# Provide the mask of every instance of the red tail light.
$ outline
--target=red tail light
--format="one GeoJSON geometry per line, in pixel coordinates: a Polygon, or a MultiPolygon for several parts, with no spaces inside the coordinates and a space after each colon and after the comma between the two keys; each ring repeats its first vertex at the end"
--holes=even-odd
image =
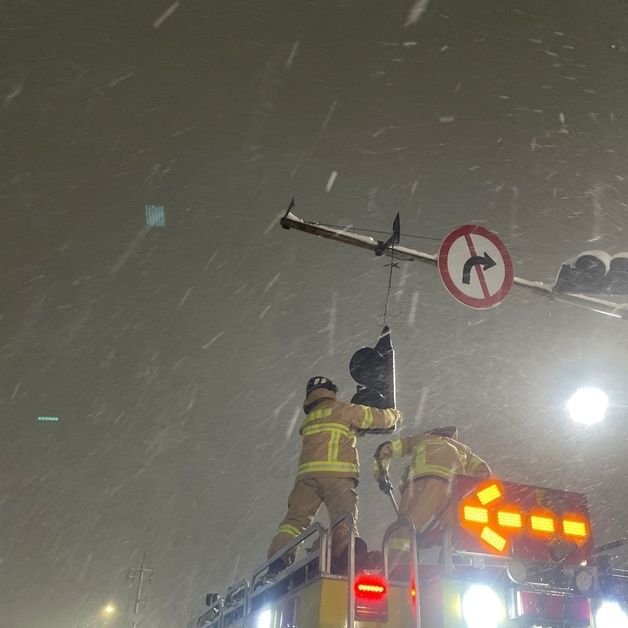
{"type": "Polygon", "coordinates": [[[365,573],[357,574],[354,585],[356,599],[373,600],[379,600],[385,598],[387,594],[387,582],[383,575],[376,573],[365,573]]]}
{"type": "Polygon", "coordinates": [[[355,613],[356,619],[364,621],[386,621],[388,613],[387,599],[388,585],[386,580],[382,574],[364,572],[356,576],[354,584],[355,604],[355,613]]]}

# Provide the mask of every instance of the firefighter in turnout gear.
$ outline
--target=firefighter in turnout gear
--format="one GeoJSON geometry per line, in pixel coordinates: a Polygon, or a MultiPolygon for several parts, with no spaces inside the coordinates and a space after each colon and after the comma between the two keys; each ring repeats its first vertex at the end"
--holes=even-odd
{"type": "Polygon", "coordinates": [[[401,438],[381,444],[375,452],[373,470],[375,478],[381,486],[387,481],[387,473],[392,457],[410,457],[411,461],[403,473],[401,485],[401,500],[399,506],[399,514],[407,516],[414,525],[420,540],[421,533],[441,529],[450,522],[455,515],[454,509],[448,505],[452,478],[457,474],[488,478],[492,474],[489,466],[467,446],[457,440],[458,432],[455,426],[434,429],[424,433],[401,438]]]}
{"type": "MultiPolygon", "coordinates": [[[[344,403],[336,399],[337,387],[332,381],[324,377],[315,377],[308,380],[303,407],[306,415],[300,430],[303,439],[295,483],[288,499],[288,510],[277,530],[268,550],[268,557],[273,556],[308,527],[316,515],[321,504],[325,504],[330,520],[335,521],[348,511],[353,517],[354,525],[357,518],[358,497],[356,489],[359,476],[359,464],[355,438],[371,429],[383,429],[393,427],[401,420],[401,413],[395,409],[383,410],[362,405],[344,403]]],[[[333,550],[336,555],[346,552],[349,530],[344,526],[337,526],[333,541],[333,550]]],[[[279,571],[285,564],[273,564],[271,571],[279,571]]]]}

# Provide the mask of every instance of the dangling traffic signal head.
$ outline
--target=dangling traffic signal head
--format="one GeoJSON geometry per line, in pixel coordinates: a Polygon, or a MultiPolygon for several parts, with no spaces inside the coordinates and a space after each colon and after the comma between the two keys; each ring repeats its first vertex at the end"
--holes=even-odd
{"type": "Polygon", "coordinates": [[[385,325],[379,339],[375,346],[362,348],[355,352],[351,359],[349,368],[351,376],[358,383],[357,390],[352,399],[352,403],[366,405],[382,409],[395,408],[396,402],[394,353],[390,336],[390,329],[385,325]]]}

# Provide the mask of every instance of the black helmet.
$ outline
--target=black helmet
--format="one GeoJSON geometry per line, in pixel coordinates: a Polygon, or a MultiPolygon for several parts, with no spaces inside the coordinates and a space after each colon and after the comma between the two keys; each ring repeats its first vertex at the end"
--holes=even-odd
{"type": "Polygon", "coordinates": [[[316,376],[308,380],[306,387],[306,397],[314,390],[320,388],[324,388],[337,393],[338,389],[336,385],[329,379],[325,377],[320,376],[316,376]]]}
{"type": "Polygon", "coordinates": [[[442,427],[434,428],[424,433],[429,434],[451,438],[455,438],[457,434],[457,427],[453,426],[442,427]]]}

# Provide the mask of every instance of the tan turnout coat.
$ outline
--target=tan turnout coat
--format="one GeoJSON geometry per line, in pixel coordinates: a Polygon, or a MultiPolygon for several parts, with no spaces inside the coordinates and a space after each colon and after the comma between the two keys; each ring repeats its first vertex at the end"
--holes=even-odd
{"type": "Polygon", "coordinates": [[[356,441],[360,431],[375,428],[386,428],[394,426],[401,418],[400,412],[395,409],[382,410],[366,406],[346,403],[336,400],[335,393],[323,388],[313,390],[305,400],[304,407],[308,408],[315,404],[306,416],[300,429],[303,440],[297,471],[297,479],[318,477],[322,474],[329,476],[359,478],[359,462],[356,441]]]}

